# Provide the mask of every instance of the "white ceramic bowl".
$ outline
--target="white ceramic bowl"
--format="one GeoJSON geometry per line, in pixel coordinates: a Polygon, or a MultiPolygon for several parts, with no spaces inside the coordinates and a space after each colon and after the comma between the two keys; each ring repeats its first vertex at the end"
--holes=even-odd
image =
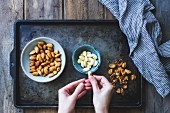
{"type": "Polygon", "coordinates": [[[38,37],[40,38],[36,38],[31,41],[26,45],[22,51],[21,56],[20,63],[21,61],[21,66],[25,74],[31,79],[37,82],[43,82],[41,83],[49,82],[55,79],[60,76],[64,69],[66,62],[66,58],[65,53],[63,49],[60,44],[56,41],[50,38],[46,37],[38,37]],[[47,75],[46,77],[40,76],[33,76],[32,73],[29,72],[29,67],[30,69],[29,62],[30,62],[29,59],[29,53],[33,50],[36,45],[38,45],[39,40],[40,41],[45,41],[47,43],[52,43],[54,46],[54,50],[59,50],[59,53],[62,54],[61,57],[61,68],[59,72],[57,74],[50,78],[47,75]]]}

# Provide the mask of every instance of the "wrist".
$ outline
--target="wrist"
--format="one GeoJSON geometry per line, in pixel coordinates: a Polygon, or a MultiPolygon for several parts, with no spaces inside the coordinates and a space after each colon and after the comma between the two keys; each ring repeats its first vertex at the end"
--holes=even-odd
{"type": "Polygon", "coordinates": [[[95,107],[95,112],[98,113],[108,113],[108,107],[101,107],[103,108],[99,107],[95,107]]]}

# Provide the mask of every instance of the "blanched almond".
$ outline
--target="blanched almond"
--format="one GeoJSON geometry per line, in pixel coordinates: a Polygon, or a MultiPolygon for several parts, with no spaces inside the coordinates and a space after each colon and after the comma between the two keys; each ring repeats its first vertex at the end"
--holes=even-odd
{"type": "Polygon", "coordinates": [[[53,77],[54,75],[54,73],[50,73],[49,75],[48,73],[48,77],[53,77]]]}

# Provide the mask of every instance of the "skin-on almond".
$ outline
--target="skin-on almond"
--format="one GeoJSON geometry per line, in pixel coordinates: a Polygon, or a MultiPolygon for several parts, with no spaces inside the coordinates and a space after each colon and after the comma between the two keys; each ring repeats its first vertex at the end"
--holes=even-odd
{"type": "Polygon", "coordinates": [[[40,62],[38,61],[37,62],[36,60],[35,65],[37,68],[40,64],[40,62]]]}
{"type": "Polygon", "coordinates": [[[41,58],[44,59],[45,57],[45,53],[41,53],[41,58]]]}
{"type": "Polygon", "coordinates": [[[60,52],[57,50],[55,50],[54,53],[57,54],[60,52]]]}
{"type": "Polygon", "coordinates": [[[44,48],[42,46],[38,44],[38,47],[40,50],[44,48]]]}
{"type": "Polygon", "coordinates": [[[39,45],[44,45],[46,43],[43,41],[38,42],[39,45]]]}
{"type": "Polygon", "coordinates": [[[49,58],[52,58],[51,53],[49,51],[47,54],[49,58]]]}
{"type": "Polygon", "coordinates": [[[55,57],[57,58],[61,56],[61,54],[56,54],[55,57]]]}
{"type": "Polygon", "coordinates": [[[34,72],[32,73],[34,76],[38,76],[40,74],[38,72],[34,72]]]}
{"type": "Polygon", "coordinates": [[[43,45],[43,49],[46,50],[47,46],[45,45],[43,45]]]}
{"type": "Polygon", "coordinates": [[[36,53],[35,50],[32,50],[30,53],[30,55],[32,55],[36,53]]]}
{"type": "Polygon", "coordinates": [[[57,63],[58,62],[62,60],[60,58],[56,58],[57,63]]]}
{"type": "Polygon", "coordinates": [[[50,48],[51,47],[52,49],[53,45],[54,44],[48,43],[47,46],[48,47],[50,48]]]}
{"type": "Polygon", "coordinates": [[[48,47],[48,50],[52,52],[53,50],[53,48],[52,47],[48,47]]]}
{"type": "Polygon", "coordinates": [[[33,66],[34,66],[34,62],[32,62],[31,64],[30,62],[30,67],[33,66]]]}
{"type": "Polygon", "coordinates": [[[36,53],[39,53],[39,49],[36,45],[34,48],[34,49],[36,53]]]}
{"type": "Polygon", "coordinates": [[[37,58],[34,56],[30,56],[30,60],[35,60],[37,58]]]}
{"type": "Polygon", "coordinates": [[[32,73],[37,71],[34,69],[30,69],[31,74],[32,73]]]}

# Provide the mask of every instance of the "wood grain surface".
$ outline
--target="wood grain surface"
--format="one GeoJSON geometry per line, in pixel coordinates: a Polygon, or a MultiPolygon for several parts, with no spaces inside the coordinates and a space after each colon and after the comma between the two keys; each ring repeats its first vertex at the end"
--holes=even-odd
{"type": "MultiPolygon", "coordinates": [[[[0,113],[57,113],[57,109],[18,109],[14,107],[13,102],[13,82],[11,77],[9,73],[9,54],[13,47],[13,24],[15,20],[20,19],[33,19],[31,20],[38,19],[106,19],[113,20],[115,19],[107,9],[98,2],[98,0],[0,0],[0,30],[0,75],[0,113]]],[[[122,108],[110,109],[110,113],[170,113],[170,95],[163,99],[156,91],[154,87],[147,82],[145,82],[144,95],[144,104],[143,108],[139,109],[135,108],[123,109],[122,108]]],[[[169,33],[170,23],[170,0],[164,0],[163,2],[159,0],[150,0],[156,8],[154,12],[160,23],[162,28],[163,36],[163,42],[167,41],[170,37],[170,31],[169,33]]],[[[93,109],[76,108],[76,113],[94,113],[93,109]]]]}

